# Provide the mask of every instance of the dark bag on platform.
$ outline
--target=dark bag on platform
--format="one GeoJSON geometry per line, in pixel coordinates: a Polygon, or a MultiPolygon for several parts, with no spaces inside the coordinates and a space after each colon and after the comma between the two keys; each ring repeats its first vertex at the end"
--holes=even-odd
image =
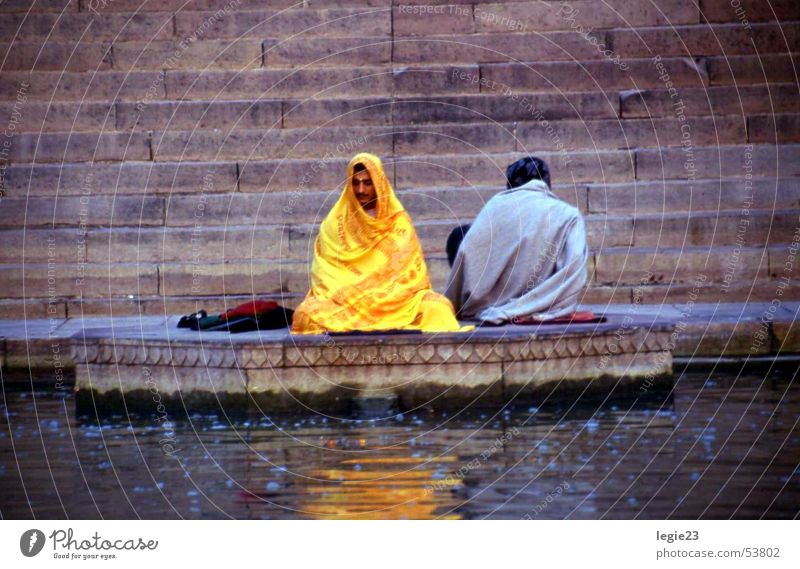
{"type": "Polygon", "coordinates": [[[291,326],[293,310],[284,308],[272,301],[261,301],[257,300],[247,302],[219,315],[208,316],[204,309],[194,314],[183,316],[179,321],[177,327],[206,331],[223,331],[234,333],[285,328],[291,326]]]}

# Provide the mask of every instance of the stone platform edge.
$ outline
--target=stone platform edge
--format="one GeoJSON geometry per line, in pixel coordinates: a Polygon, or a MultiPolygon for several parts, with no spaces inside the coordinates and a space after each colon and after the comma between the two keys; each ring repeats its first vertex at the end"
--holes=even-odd
{"type": "Polygon", "coordinates": [[[480,329],[475,333],[423,335],[335,336],[297,336],[263,333],[223,336],[198,333],[193,338],[151,338],[115,336],[111,330],[84,330],[73,336],[72,357],[76,366],[76,386],[79,408],[95,413],[101,410],[152,411],[158,404],[181,409],[238,410],[254,407],[262,411],[305,410],[348,413],[359,400],[384,398],[397,401],[400,410],[410,410],[421,406],[484,405],[537,401],[590,392],[628,392],[649,388],[672,375],[673,324],[649,321],[622,326],[614,322],[550,327],[533,331],[526,327],[480,329]]]}

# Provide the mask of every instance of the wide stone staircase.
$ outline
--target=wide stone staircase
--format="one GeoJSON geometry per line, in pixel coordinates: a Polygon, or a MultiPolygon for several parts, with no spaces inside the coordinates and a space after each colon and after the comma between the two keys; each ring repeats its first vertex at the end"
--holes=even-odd
{"type": "Polygon", "coordinates": [[[505,165],[528,153],[548,160],[556,193],[585,213],[592,255],[590,285],[584,303],[738,302],[798,298],[800,231],[800,88],[795,57],[800,47],[800,3],[795,0],[591,0],[526,2],[346,0],[6,0],[0,3],[0,168],[0,318],[95,315],[185,313],[199,308],[222,309],[257,295],[295,306],[309,288],[309,267],[317,226],[341,191],[347,159],[361,150],[381,155],[402,202],[413,217],[436,289],[442,289],[448,272],[443,243],[453,225],[469,222],[493,194],[505,186],[505,165]]]}

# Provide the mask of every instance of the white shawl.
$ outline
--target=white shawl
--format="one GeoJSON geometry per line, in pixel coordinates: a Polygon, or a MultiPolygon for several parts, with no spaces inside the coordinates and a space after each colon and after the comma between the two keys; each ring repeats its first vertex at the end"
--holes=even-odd
{"type": "Polygon", "coordinates": [[[509,321],[513,318],[532,316],[543,319],[565,316],[575,311],[581,292],[587,281],[588,250],[584,223],[579,211],[555,196],[542,180],[532,180],[522,186],[498,193],[482,209],[462,241],[449,276],[445,294],[453,303],[461,319],[477,320],[498,324],[509,321]]]}

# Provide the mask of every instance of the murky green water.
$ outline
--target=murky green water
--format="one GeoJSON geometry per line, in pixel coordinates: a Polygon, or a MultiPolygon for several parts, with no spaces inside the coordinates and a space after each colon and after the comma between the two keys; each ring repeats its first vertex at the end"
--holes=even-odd
{"type": "Polygon", "coordinates": [[[674,392],[637,401],[579,402],[574,407],[524,408],[501,412],[402,415],[379,421],[326,419],[319,416],[266,418],[170,417],[175,429],[149,418],[76,419],[72,396],[5,391],[0,437],[0,512],[3,518],[499,518],[561,519],[636,518],[795,518],[800,510],[800,388],[787,373],[768,378],[696,375],[681,376],[674,392]]]}

